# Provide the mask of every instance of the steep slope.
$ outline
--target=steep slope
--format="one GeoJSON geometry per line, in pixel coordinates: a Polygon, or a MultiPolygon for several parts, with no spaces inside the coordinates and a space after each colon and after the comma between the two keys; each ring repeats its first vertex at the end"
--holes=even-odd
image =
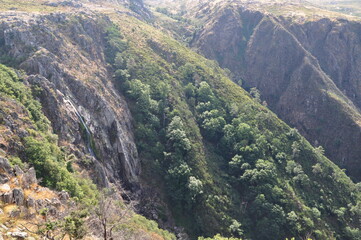
{"type": "Polygon", "coordinates": [[[241,81],[247,89],[256,87],[261,91],[262,99],[266,101],[270,108],[289,124],[295,127],[310,141],[316,146],[320,145],[325,148],[326,155],[341,167],[346,168],[348,173],[354,178],[359,180],[361,175],[360,160],[361,152],[357,146],[360,141],[360,124],[359,81],[360,77],[359,68],[359,29],[361,25],[358,21],[342,19],[336,19],[339,15],[328,12],[317,11],[311,7],[307,8],[303,5],[283,3],[276,12],[273,5],[263,5],[259,6],[238,1],[232,1],[228,4],[208,5],[198,11],[208,11],[208,17],[204,19],[204,27],[193,40],[192,45],[208,58],[217,60],[221,66],[230,69],[235,76],[235,81],[241,81]]]}
{"type": "MultiPolygon", "coordinates": [[[[199,235],[212,235],[218,232],[255,239],[271,239],[295,236],[311,236],[318,239],[354,239],[359,233],[356,226],[360,223],[358,217],[342,227],[340,220],[334,221],[341,207],[354,196],[355,186],[348,179],[344,173],[322,156],[322,148],[315,150],[296,131],[289,128],[274,115],[248,96],[246,92],[232,83],[214,63],[207,61],[178,43],[147,25],[123,15],[113,14],[111,19],[118,24],[121,33],[127,41],[128,47],[119,51],[112,62],[119,87],[125,94],[135,121],[135,136],[142,163],[143,190],[145,194],[155,190],[159,195],[151,202],[142,202],[147,208],[160,221],[164,221],[167,205],[171,212],[177,225],[183,226],[192,237],[199,235]],[[351,193],[345,198],[345,192],[339,196],[333,195],[333,200],[322,200],[331,197],[327,192],[335,194],[344,188],[351,193]],[[317,213],[322,208],[322,217],[317,213]],[[332,208],[327,201],[333,201],[332,208]],[[329,173],[334,177],[326,177],[329,173]]],[[[360,200],[356,196],[355,205],[360,200]]]]}
{"type": "MultiPolygon", "coordinates": [[[[0,154],[0,219],[1,223],[0,236],[5,239],[26,239],[37,238],[58,239],[66,237],[80,239],[101,239],[104,231],[101,220],[96,213],[97,209],[102,209],[102,200],[106,195],[100,194],[93,183],[89,179],[87,172],[78,171],[81,160],[70,152],[69,146],[58,147],[57,135],[52,134],[50,123],[41,111],[41,106],[38,101],[34,99],[40,89],[34,85],[30,87],[27,81],[30,78],[22,73],[19,78],[20,72],[16,72],[9,68],[0,65],[0,154]]],[[[107,233],[117,239],[175,239],[174,235],[158,228],[156,223],[134,213],[130,205],[125,205],[121,197],[116,198],[117,204],[121,204],[121,208],[111,205],[115,200],[110,197],[106,197],[107,220],[111,225],[115,219],[122,226],[121,235],[118,229],[107,233]],[[114,217],[115,213],[121,216],[114,217]]]]}
{"type": "Polygon", "coordinates": [[[321,0],[309,0],[309,2],[313,3],[331,10],[334,11],[340,12],[351,15],[357,16],[361,17],[361,3],[358,1],[354,0],[348,1],[350,0],[339,0],[335,1],[321,0]]]}
{"type": "MultiPolygon", "coordinates": [[[[25,71],[29,74],[28,82],[37,92],[43,108],[60,140],[59,145],[69,148],[70,153],[91,159],[91,161],[77,161],[80,171],[100,178],[99,184],[107,186],[108,181],[119,185],[122,181],[126,183],[140,202],[138,208],[140,212],[177,232],[179,237],[195,239],[198,235],[211,236],[218,234],[255,239],[280,239],[293,237],[321,239],[357,239],[360,235],[360,189],[339,168],[323,156],[321,148],[315,149],[294,129],[289,127],[244,90],[232,82],[217,64],[198,55],[171,38],[138,19],[119,5],[102,5],[88,3],[81,8],[56,8],[54,13],[3,13],[0,36],[4,45],[2,49],[3,62],[25,71]]],[[[44,161],[31,154],[33,160],[40,163],[44,161]]]]}
{"type": "MultiPolygon", "coordinates": [[[[14,62],[31,75],[29,81],[33,84],[41,87],[42,91],[39,96],[42,100],[45,113],[49,118],[56,133],[60,134],[60,141],[75,145],[75,153],[79,152],[76,146],[83,147],[83,134],[87,135],[89,129],[91,136],[87,141],[94,141],[93,149],[87,149],[94,157],[98,182],[106,187],[108,181],[113,182],[117,179],[123,179],[129,183],[135,182],[139,171],[137,154],[131,130],[131,118],[125,102],[112,86],[103,55],[104,47],[102,35],[104,31],[101,26],[97,25],[94,19],[84,18],[84,14],[75,15],[60,13],[46,16],[23,13],[20,19],[12,14],[4,13],[3,18],[8,20],[2,22],[1,27],[0,39],[4,44],[2,50],[10,61],[14,62]],[[83,119],[84,125],[79,123],[79,118],[83,119]],[[79,33],[75,36],[73,32],[79,33]]],[[[87,152],[81,149],[80,152],[87,152]]]]}

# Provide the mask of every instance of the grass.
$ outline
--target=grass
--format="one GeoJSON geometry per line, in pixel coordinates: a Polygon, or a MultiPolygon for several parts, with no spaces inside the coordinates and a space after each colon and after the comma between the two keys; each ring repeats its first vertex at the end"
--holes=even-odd
{"type": "Polygon", "coordinates": [[[331,11],[333,11],[354,16],[361,17],[361,2],[357,0],[332,0],[334,1],[328,0],[309,0],[309,2],[316,4],[327,9],[331,11]]]}
{"type": "Polygon", "coordinates": [[[55,7],[42,5],[48,1],[42,0],[31,1],[27,0],[15,0],[17,1],[9,0],[0,0],[0,11],[12,11],[16,10],[17,11],[32,12],[36,12],[47,13],[54,12],[59,10],[63,10],[66,8],[62,7],[55,7]]]}

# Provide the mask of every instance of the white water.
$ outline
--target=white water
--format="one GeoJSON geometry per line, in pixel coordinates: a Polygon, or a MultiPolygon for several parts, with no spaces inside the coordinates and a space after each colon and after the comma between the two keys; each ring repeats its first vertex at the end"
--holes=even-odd
{"type": "Polygon", "coordinates": [[[88,150],[91,155],[96,158],[96,157],[91,145],[91,133],[89,129],[83,119],[81,115],[78,111],[74,105],[69,98],[65,98],[65,103],[67,103],[74,109],[75,113],[80,121],[86,132],[86,142],[88,150]]]}
{"type": "MultiPolygon", "coordinates": [[[[117,125],[117,127],[120,131],[120,135],[118,138],[120,142],[122,153],[123,151],[124,159],[125,163],[128,169],[128,171],[131,180],[136,181],[137,179],[137,175],[135,171],[136,167],[137,167],[135,162],[131,161],[132,158],[127,148],[124,139],[125,141],[124,131],[121,126],[117,125]]],[[[96,157],[91,145],[91,133],[88,127],[84,121],[81,115],[75,106],[69,98],[65,98],[65,103],[68,103],[73,109],[79,120],[83,126],[86,132],[87,137],[86,142],[87,140],[87,148],[89,152],[92,156],[96,158],[96,157]]]]}
{"type": "Polygon", "coordinates": [[[133,180],[137,180],[137,175],[134,170],[136,168],[135,163],[131,161],[129,155],[130,155],[127,149],[123,140],[124,138],[123,129],[120,129],[120,134],[121,136],[119,138],[120,143],[125,160],[126,163],[128,167],[131,179],[133,180]]]}

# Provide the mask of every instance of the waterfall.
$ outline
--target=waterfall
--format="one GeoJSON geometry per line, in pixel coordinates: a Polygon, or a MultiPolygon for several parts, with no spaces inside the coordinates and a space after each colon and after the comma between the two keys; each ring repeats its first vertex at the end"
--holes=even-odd
{"type": "Polygon", "coordinates": [[[96,158],[96,157],[91,144],[91,133],[89,129],[83,119],[81,115],[76,108],[70,99],[66,98],[64,99],[65,103],[67,103],[74,109],[75,113],[80,121],[80,122],[84,128],[86,132],[86,140],[87,148],[89,152],[91,155],[92,156],[96,158]]]}
{"type": "Polygon", "coordinates": [[[130,175],[132,179],[136,181],[137,179],[137,175],[134,170],[136,167],[134,162],[130,160],[130,154],[126,147],[125,148],[125,144],[123,140],[125,136],[124,135],[123,130],[124,129],[120,128],[120,135],[119,140],[121,144],[120,144],[122,149],[125,160],[126,163],[129,169],[130,175]]]}
{"type": "MultiPolygon", "coordinates": [[[[117,129],[119,134],[118,137],[120,144],[119,144],[124,157],[124,163],[123,163],[126,170],[127,177],[129,182],[137,182],[138,179],[136,171],[137,167],[137,162],[133,161],[132,160],[132,153],[127,146],[127,142],[129,144],[130,141],[124,133],[125,131],[121,125],[117,122],[117,129]]],[[[87,148],[89,152],[92,156],[96,158],[96,156],[91,143],[92,135],[82,116],[77,109],[71,100],[67,97],[65,97],[64,100],[65,103],[70,105],[73,109],[79,120],[85,130],[86,134],[86,140],[87,148]]]]}

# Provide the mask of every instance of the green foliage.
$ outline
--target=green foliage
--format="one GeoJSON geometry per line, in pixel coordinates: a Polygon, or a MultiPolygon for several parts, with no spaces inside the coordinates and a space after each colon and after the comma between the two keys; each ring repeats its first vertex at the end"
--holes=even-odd
{"type": "Polygon", "coordinates": [[[229,228],[231,233],[236,236],[241,236],[243,235],[242,224],[237,221],[238,220],[233,220],[232,223],[229,228]]]}
{"type": "Polygon", "coordinates": [[[202,181],[196,178],[197,177],[190,176],[189,179],[188,184],[188,188],[190,192],[190,196],[193,202],[194,200],[195,202],[196,197],[201,194],[203,193],[203,185],[202,181]]]}
{"type": "Polygon", "coordinates": [[[77,197],[83,201],[90,203],[96,199],[96,190],[95,185],[88,180],[83,179],[75,173],[71,173],[71,168],[67,164],[65,160],[65,155],[60,149],[57,144],[57,136],[50,132],[50,123],[42,112],[40,103],[34,99],[32,91],[21,82],[21,80],[14,71],[0,64],[0,95],[14,99],[19,104],[27,110],[32,124],[32,129],[28,129],[29,136],[21,138],[21,141],[24,146],[24,152],[19,154],[22,158],[15,156],[11,157],[10,161],[14,164],[24,167],[26,163],[35,167],[37,177],[42,180],[42,184],[51,188],[59,190],[66,190],[73,196],[77,197]]]}
{"type": "Polygon", "coordinates": [[[195,87],[192,83],[188,83],[185,87],[184,92],[185,90],[185,94],[187,98],[195,97],[196,92],[196,88],[195,87]]]}
{"type": "MultiPolygon", "coordinates": [[[[252,89],[251,96],[227,78],[225,73],[213,62],[208,61],[165,36],[159,33],[154,34],[155,30],[133,19],[130,23],[133,27],[139,24],[143,27],[138,40],[128,39],[128,48],[118,56],[113,71],[127,70],[123,92],[126,96],[135,121],[137,145],[144,160],[143,167],[151,180],[167,194],[164,200],[168,202],[177,224],[185,227],[191,236],[213,236],[218,233],[225,236],[242,237],[248,239],[284,239],[288,236],[310,237],[320,239],[334,239],[335,233],[342,239],[347,239],[346,226],[356,230],[360,221],[359,206],[360,194],[353,192],[356,187],[344,173],[323,156],[322,148],[315,150],[295,129],[291,129],[261,104],[259,91],[252,89]],[[336,217],[341,208],[346,208],[341,217],[336,217]]],[[[220,234],[214,238],[222,239],[220,234]]],[[[122,27],[126,32],[129,27],[122,27]]]]}
{"type": "Polygon", "coordinates": [[[197,100],[200,102],[204,102],[204,103],[208,102],[213,103],[215,99],[214,96],[213,91],[212,91],[210,86],[206,81],[205,83],[204,81],[199,84],[199,87],[197,91],[197,100]]]}
{"type": "Polygon", "coordinates": [[[129,228],[133,228],[137,230],[144,230],[150,233],[154,233],[159,236],[163,238],[161,239],[168,240],[174,240],[176,239],[175,235],[165,230],[159,228],[157,223],[153,220],[149,220],[142,216],[137,214],[135,214],[130,221],[126,224],[126,228],[131,229],[129,228]]]}
{"type": "Polygon", "coordinates": [[[11,165],[13,166],[11,167],[15,167],[16,165],[20,167],[22,169],[26,168],[25,167],[25,165],[19,157],[11,157],[9,160],[11,165]]]}
{"type": "Polygon", "coordinates": [[[107,59],[110,63],[114,63],[117,53],[123,52],[127,47],[127,42],[121,39],[123,39],[123,38],[117,26],[115,25],[111,25],[106,28],[105,34],[105,38],[108,44],[106,46],[105,51],[105,55],[107,59]]]}
{"type": "Polygon", "coordinates": [[[187,138],[182,121],[180,117],[177,116],[172,119],[167,129],[167,137],[169,144],[174,152],[176,152],[187,153],[191,148],[191,144],[189,139],[187,138]]]}
{"type": "Polygon", "coordinates": [[[361,239],[361,230],[358,228],[356,228],[346,227],[346,236],[352,239],[361,239]]]}
{"type": "Polygon", "coordinates": [[[44,185],[57,190],[66,190],[73,196],[75,196],[81,199],[85,198],[91,201],[95,199],[95,186],[89,182],[83,183],[67,170],[63,157],[64,157],[56,144],[50,142],[41,135],[37,137],[31,136],[24,138],[25,144],[25,150],[27,161],[35,167],[37,175],[37,177],[41,178],[44,185]],[[85,185],[89,184],[89,186],[85,185]]]}
{"type": "Polygon", "coordinates": [[[199,237],[198,240],[243,240],[239,238],[230,237],[232,238],[223,237],[219,234],[215,235],[214,237],[210,238],[199,237]]]}
{"type": "Polygon", "coordinates": [[[251,88],[250,91],[251,96],[253,97],[256,102],[261,103],[261,96],[260,91],[256,88],[251,88]]]}
{"type": "Polygon", "coordinates": [[[64,221],[63,226],[64,231],[72,238],[77,239],[81,239],[85,236],[87,232],[84,223],[84,216],[79,215],[77,212],[72,212],[70,215],[70,216],[65,217],[64,221]]]}
{"type": "Polygon", "coordinates": [[[158,8],[157,6],[156,11],[174,19],[181,22],[185,22],[190,23],[190,21],[188,18],[184,18],[180,15],[182,14],[174,14],[170,12],[169,12],[167,8],[159,7],[158,8]]]}
{"type": "Polygon", "coordinates": [[[5,95],[13,99],[14,99],[20,103],[26,108],[29,113],[30,118],[33,120],[37,127],[41,131],[47,131],[48,129],[49,123],[48,119],[44,116],[42,112],[40,103],[33,98],[32,93],[29,89],[25,87],[21,80],[15,72],[9,68],[8,68],[0,64],[0,93],[5,95]]]}
{"type": "Polygon", "coordinates": [[[173,165],[168,169],[166,177],[167,182],[167,186],[170,191],[170,197],[173,199],[180,209],[182,209],[184,204],[184,203],[186,203],[187,192],[192,188],[187,188],[187,184],[190,177],[191,171],[191,170],[187,163],[181,162],[182,163],[177,163],[173,165]]]}

